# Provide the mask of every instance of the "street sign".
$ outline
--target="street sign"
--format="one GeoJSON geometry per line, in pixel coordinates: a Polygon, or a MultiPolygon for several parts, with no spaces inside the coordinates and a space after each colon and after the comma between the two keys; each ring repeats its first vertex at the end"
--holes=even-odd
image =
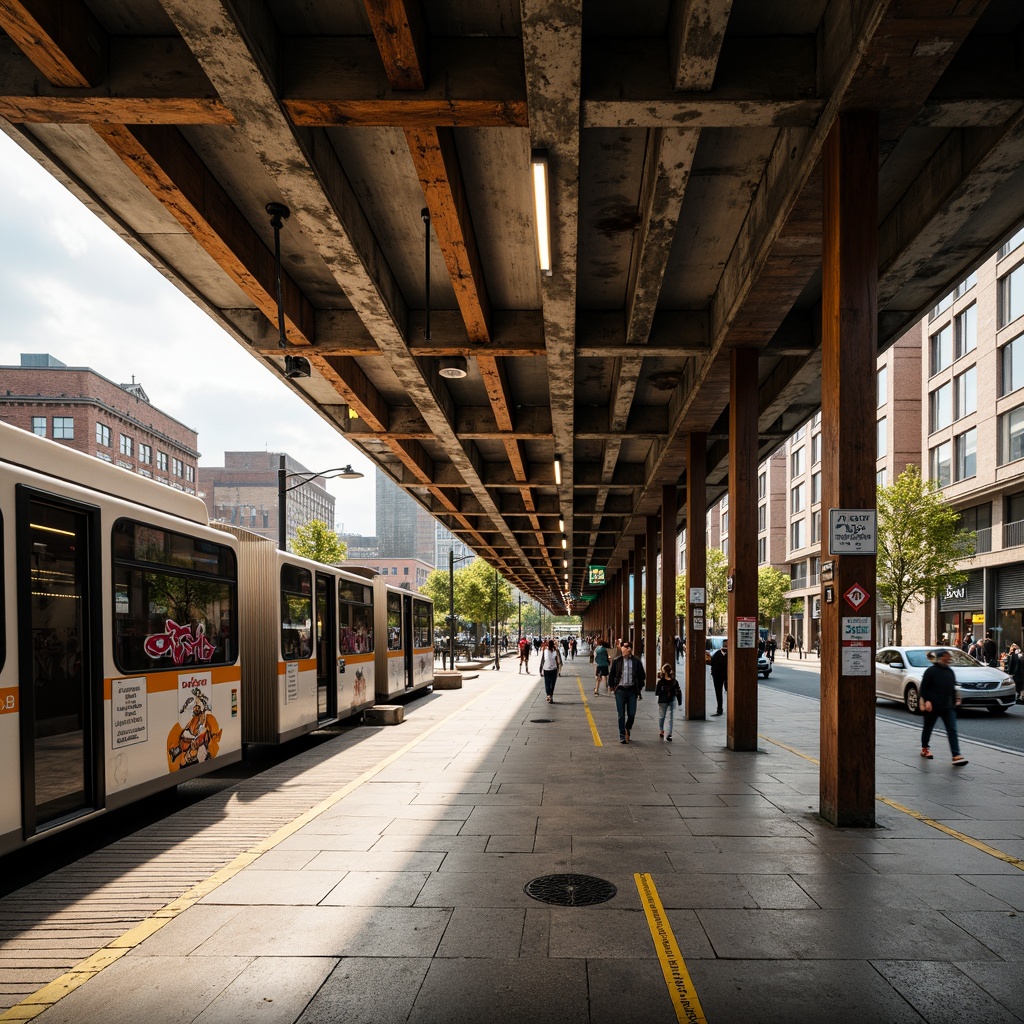
{"type": "Polygon", "coordinates": [[[855,583],[844,595],[844,599],[856,610],[863,606],[870,598],[869,593],[859,584],[855,583]]]}
{"type": "Polygon", "coordinates": [[[588,569],[588,585],[604,585],[606,582],[606,566],[591,565],[588,569]]]}
{"type": "Polygon", "coordinates": [[[706,588],[691,587],[689,590],[689,602],[692,606],[693,604],[702,605],[706,603],[706,588]]]}
{"type": "Polygon", "coordinates": [[[872,619],[868,616],[842,616],[841,621],[841,641],[870,641],[872,634],[872,619]]]}
{"type": "Polygon", "coordinates": [[[877,511],[873,509],[829,509],[829,553],[833,555],[838,554],[877,554],[877,511]]]}

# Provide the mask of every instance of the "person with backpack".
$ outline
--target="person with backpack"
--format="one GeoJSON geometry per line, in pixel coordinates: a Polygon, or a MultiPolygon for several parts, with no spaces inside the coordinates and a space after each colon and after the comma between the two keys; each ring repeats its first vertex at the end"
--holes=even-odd
{"type": "Polygon", "coordinates": [[[677,703],[681,706],[682,702],[682,692],[672,664],[666,663],[661,667],[655,689],[658,706],[659,737],[671,742],[674,720],[674,708],[677,703]],[[666,735],[664,728],[666,713],[668,717],[668,730],[666,735]]]}

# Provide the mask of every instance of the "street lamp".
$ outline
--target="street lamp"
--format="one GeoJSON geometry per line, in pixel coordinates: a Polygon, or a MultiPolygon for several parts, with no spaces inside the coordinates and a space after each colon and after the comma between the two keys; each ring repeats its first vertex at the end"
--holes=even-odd
{"type": "Polygon", "coordinates": [[[454,566],[456,562],[460,562],[474,557],[473,553],[454,558],[454,543],[449,552],[449,615],[450,619],[449,642],[450,670],[454,671],[455,665],[455,631],[456,619],[454,609],[454,566]]]}
{"type": "Polygon", "coordinates": [[[283,551],[287,551],[287,531],[286,498],[287,493],[317,478],[353,480],[363,478],[364,474],[354,470],[351,465],[331,469],[320,472],[305,472],[287,473],[286,468],[286,456],[282,453],[279,458],[278,483],[278,518],[279,548],[283,551]],[[301,478],[295,483],[289,486],[286,481],[292,478],[301,478]]]}
{"type": "Polygon", "coordinates": [[[493,668],[496,670],[500,669],[500,654],[498,630],[498,572],[495,567],[494,586],[494,604],[495,620],[494,643],[494,663],[493,668]]]}

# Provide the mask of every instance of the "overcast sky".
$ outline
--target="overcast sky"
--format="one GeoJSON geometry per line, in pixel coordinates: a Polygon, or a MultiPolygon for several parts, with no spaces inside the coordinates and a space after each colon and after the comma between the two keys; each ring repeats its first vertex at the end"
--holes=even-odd
{"type": "Polygon", "coordinates": [[[361,481],[332,481],[328,486],[336,496],[336,528],[371,536],[375,533],[374,466],[109,229],[58,182],[0,132],[0,193],[7,197],[0,237],[0,365],[19,365],[21,352],[46,352],[70,366],[87,366],[118,384],[134,379],[142,385],[153,405],[199,432],[200,467],[222,465],[225,450],[284,451],[310,469],[320,471],[350,463],[366,475],[361,481]]]}

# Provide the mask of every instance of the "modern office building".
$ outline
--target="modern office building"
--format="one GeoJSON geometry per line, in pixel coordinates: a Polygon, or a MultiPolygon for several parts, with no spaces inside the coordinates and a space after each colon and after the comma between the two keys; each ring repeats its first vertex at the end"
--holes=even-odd
{"type": "Polygon", "coordinates": [[[285,498],[287,541],[293,541],[298,528],[318,519],[333,529],[335,520],[335,497],[326,488],[324,479],[313,474],[290,456],[264,451],[251,452],[225,452],[224,465],[216,467],[200,466],[200,488],[211,519],[239,526],[275,540],[279,538],[279,473],[282,457],[287,476],[285,498]]]}
{"type": "Polygon", "coordinates": [[[21,354],[20,366],[0,366],[0,419],[94,457],[190,494],[197,493],[197,432],[153,406],[140,382],[117,384],[88,367],[71,367],[48,354],[21,354]]]}
{"type": "Polygon", "coordinates": [[[435,543],[436,519],[422,507],[389,477],[378,468],[376,472],[376,526],[379,554],[381,558],[415,559],[435,567],[436,551],[435,543]]]}

